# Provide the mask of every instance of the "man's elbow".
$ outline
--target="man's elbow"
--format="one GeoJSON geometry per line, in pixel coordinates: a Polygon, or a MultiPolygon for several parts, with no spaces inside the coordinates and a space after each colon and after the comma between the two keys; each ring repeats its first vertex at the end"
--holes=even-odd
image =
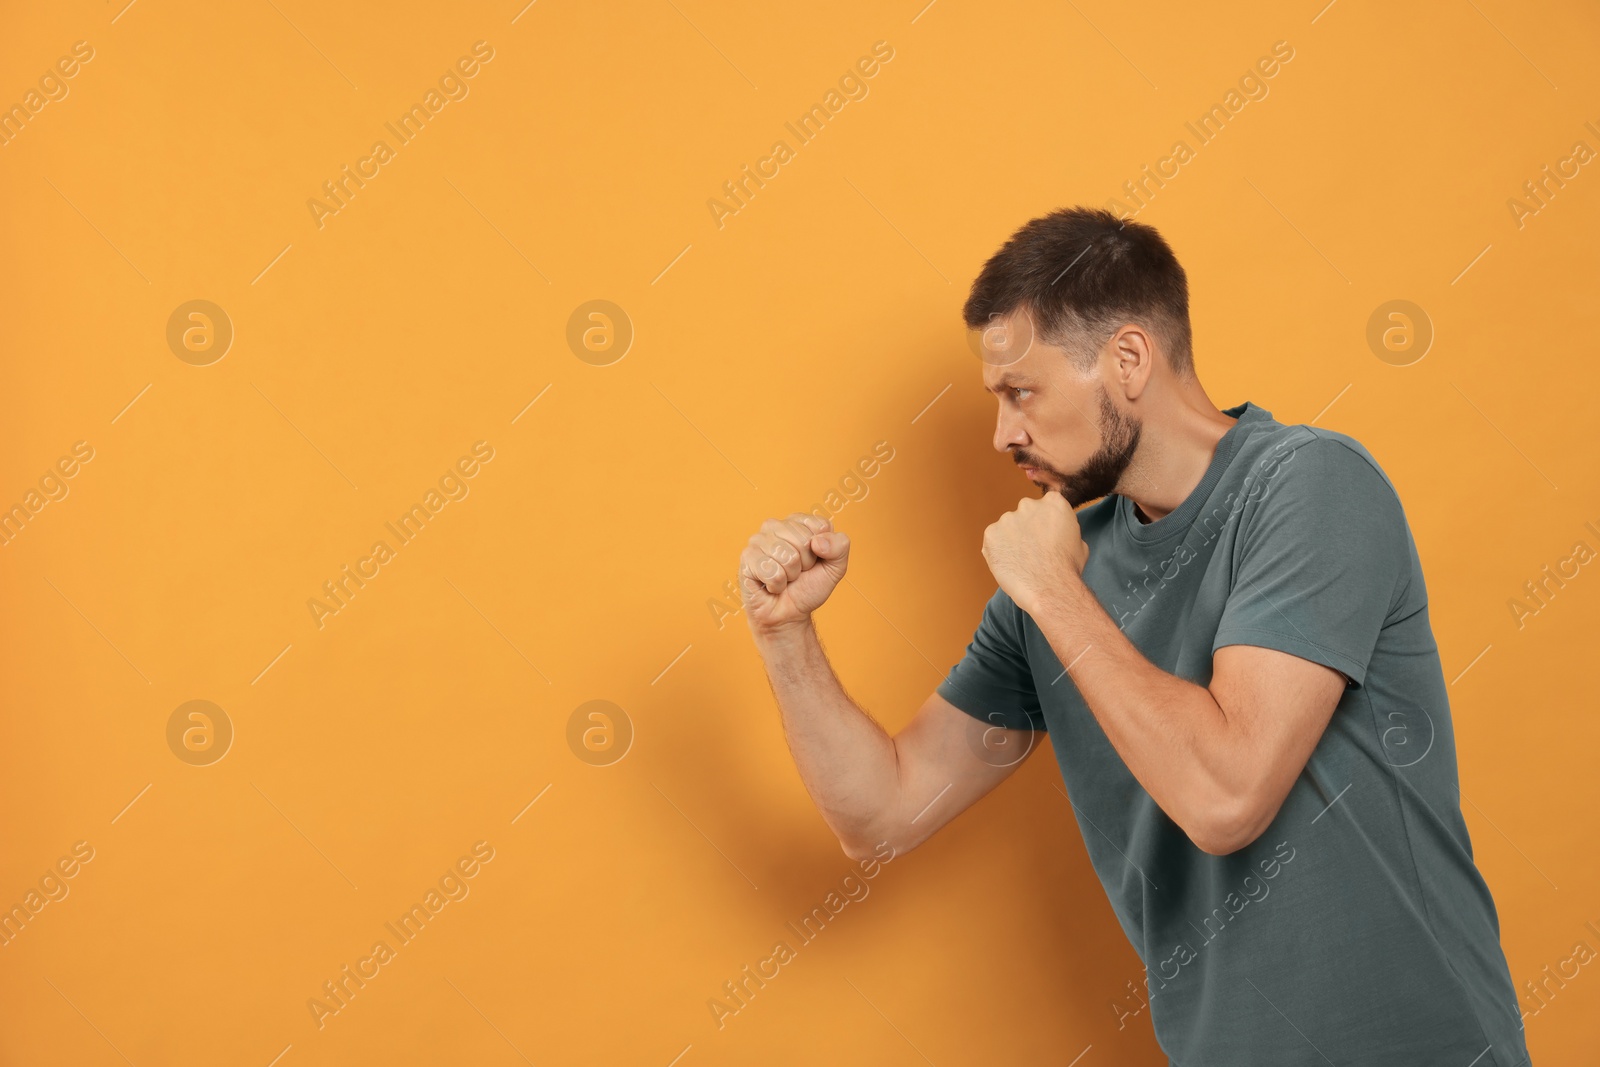
{"type": "Polygon", "coordinates": [[[1192,821],[1192,825],[1184,829],[1195,846],[1205,853],[1216,856],[1226,856],[1242,850],[1258,839],[1265,831],[1276,814],[1277,807],[1239,798],[1215,804],[1192,821]]]}
{"type": "Polygon", "coordinates": [[[910,851],[916,847],[917,842],[894,840],[881,836],[869,843],[864,839],[847,838],[840,835],[838,839],[842,850],[847,857],[859,864],[868,864],[874,862],[887,862],[910,851]]]}
{"type": "Polygon", "coordinates": [[[853,841],[840,838],[839,840],[843,853],[852,861],[861,862],[871,855],[871,849],[853,841]]]}

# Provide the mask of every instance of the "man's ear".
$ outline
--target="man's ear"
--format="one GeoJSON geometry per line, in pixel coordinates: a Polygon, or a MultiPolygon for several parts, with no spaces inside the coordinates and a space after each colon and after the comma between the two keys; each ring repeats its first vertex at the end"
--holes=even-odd
{"type": "Polygon", "coordinates": [[[1139,396],[1147,384],[1153,369],[1156,356],[1153,338],[1143,327],[1131,323],[1123,326],[1112,336],[1110,343],[1116,362],[1117,381],[1122,385],[1125,398],[1131,401],[1139,396]]]}

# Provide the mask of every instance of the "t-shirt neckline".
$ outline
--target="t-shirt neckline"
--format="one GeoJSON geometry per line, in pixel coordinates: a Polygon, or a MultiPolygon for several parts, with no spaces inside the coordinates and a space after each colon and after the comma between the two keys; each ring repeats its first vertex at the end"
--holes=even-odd
{"type": "Polygon", "coordinates": [[[1134,512],[1134,503],[1124,495],[1117,494],[1117,509],[1130,536],[1141,543],[1156,542],[1187,530],[1242,444],[1247,424],[1270,419],[1271,412],[1246,401],[1233,407],[1222,409],[1222,413],[1237,419],[1218,441],[1212,459],[1198,484],[1177,508],[1161,518],[1149,523],[1141,523],[1134,512]]]}

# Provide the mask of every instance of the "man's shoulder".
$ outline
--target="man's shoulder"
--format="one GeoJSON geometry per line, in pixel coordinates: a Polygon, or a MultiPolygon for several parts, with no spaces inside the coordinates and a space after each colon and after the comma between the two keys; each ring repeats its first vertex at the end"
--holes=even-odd
{"type": "Polygon", "coordinates": [[[1397,491],[1387,473],[1368,449],[1356,438],[1348,434],[1306,424],[1274,424],[1251,436],[1241,454],[1249,477],[1275,479],[1284,477],[1311,490],[1368,497],[1375,492],[1398,499],[1397,491]]]}
{"type": "Polygon", "coordinates": [[[1409,556],[1419,568],[1408,517],[1396,487],[1371,452],[1351,434],[1300,424],[1272,431],[1273,441],[1263,441],[1244,483],[1237,483],[1241,535],[1245,543],[1270,542],[1282,545],[1323,546],[1338,554],[1357,548],[1373,556],[1390,552],[1400,559],[1409,556]]]}

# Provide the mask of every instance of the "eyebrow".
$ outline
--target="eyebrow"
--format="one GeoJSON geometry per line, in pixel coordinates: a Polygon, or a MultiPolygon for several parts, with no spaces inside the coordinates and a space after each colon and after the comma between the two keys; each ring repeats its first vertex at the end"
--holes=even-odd
{"type": "Polygon", "coordinates": [[[1020,387],[1035,388],[1036,384],[1033,379],[1025,375],[1017,375],[1007,372],[992,386],[986,387],[989,392],[998,392],[1011,387],[1020,387]]]}

